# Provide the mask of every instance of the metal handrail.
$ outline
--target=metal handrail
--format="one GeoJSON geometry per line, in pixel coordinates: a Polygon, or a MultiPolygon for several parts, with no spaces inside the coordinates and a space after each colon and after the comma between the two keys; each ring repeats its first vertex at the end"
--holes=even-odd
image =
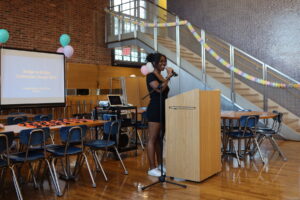
{"type": "MultiPolygon", "coordinates": [[[[243,71],[260,79],[265,80],[276,80],[283,83],[292,84],[294,83],[299,84],[299,82],[285,74],[268,65],[262,61],[250,55],[242,50],[215,36],[211,34],[208,34],[198,27],[193,25],[195,30],[200,34],[201,30],[201,36],[204,40],[205,37],[203,37],[206,33],[206,43],[210,45],[213,50],[214,48],[216,52],[226,60],[232,57],[230,64],[239,68],[243,71]]],[[[179,20],[179,16],[161,7],[152,1],[148,0],[145,0],[145,5],[147,12],[145,18],[146,19],[142,19],[145,22],[150,21],[150,24],[158,20],[155,19],[159,18],[164,22],[170,22],[172,19],[172,22],[179,20]],[[166,12],[159,12],[158,8],[160,9],[166,12]],[[162,16],[166,16],[166,19],[160,17],[162,16]],[[162,13],[160,14],[154,14],[156,13],[162,13]],[[154,5],[155,7],[150,6],[154,5]]],[[[265,100],[272,99],[276,101],[281,102],[284,106],[290,110],[294,110],[295,105],[299,95],[298,94],[299,88],[295,88],[296,90],[286,90],[284,92],[277,91],[281,94],[286,94],[291,97],[292,104],[289,106],[285,104],[282,98],[277,98],[275,93],[269,95],[266,91],[267,86],[263,86],[262,88],[258,86],[254,86],[254,89],[262,93],[265,100]]],[[[231,72],[231,93],[235,93],[234,94],[231,99],[234,104],[235,100],[234,96],[236,92],[234,91],[235,85],[234,80],[239,80],[249,85],[250,86],[251,84],[240,79],[240,76],[235,76],[233,72],[231,72]]],[[[177,43],[184,48],[184,44],[180,44],[180,37],[177,36],[177,30],[176,33],[176,39],[171,36],[172,40],[175,40],[176,44],[176,60],[180,60],[180,49],[177,43]]],[[[158,33],[154,31],[152,34],[150,31],[150,35],[154,36],[153,43],[154,41],[154,47],[157,42],[158,38],[158,33]]],[[[205,50],[204,53],[201,49],[201,52],[195,54],[200,55],[200,60],[205,63],[205,50]]],[[[202,80],[205,84],[207,79],[203,78],[206,74],[206,70],[204,69],[202,71],[202,80]]],[[[267,105],[268,101],[264,101],[264,111],[269,107],[267,105]]],[[[140,18],[136,18],[130,15],[126,15],[129,17],[132,19],[136,19],[141,20],[140,18]]],[[[129,9],[139,9],[138,4],[134,4],[138,6],[129,9]]],[[[299,116],[299,111],[297,108],[295,111],[299,116]]],[[[136,0],[131,1],[126,3],[138,1],[136,0]]],[[[205,68],[205,67],[202,63],[202,68],[205,68]]],[[[176,25],[176,29],[180,27],[176,25]]],[[[187,32],[183,32],[183,34],[187,34],[187,32]]],[[[123,12],[122,15],[126,16],[123,12]]],[[[222,69],[224,68],[218,65],[222,69]]],[[[117,13],[120,14],[121,11],[117,13]]]]}
{"type": "MultiPolygon", "coordinates": [[[[210,35],[208,32],[205,32],[209,34],[209,35],[205,36],[210,38],[214,41],[219,43],[221,42],[229,46],[233,46],[235,50],[236,50],[247,56],[246,59],[243,55],[237,55],[239,56],[255,65],[256,65],[262,68],[262,66],[258,65],[256,64],[258,63],[254,63],[249,59],[247,59],[247,57],[248,57],[252,59],[261,64],[261,65],[266,64],[262,61],[256,58],[242,50],[234,46],[220,38],[219,37],[210,35]],[[215,38],[220,41],[218,41],[214,40],[213,38],[215,38]]],[[[299,84],[300,82],[292,78],[276,69],[267,64],[267,67],[268,68],[294,83],[295,83],[299,84]]],[[[150,0],[146,0],[144,1],[150,3],[172,15],[181,19],[179,16],[172,12],[158,5],[150,0]]],[[[119,5],[123,5],[128,3],[135,2],[135,0],[133,0],[119,5]]],[[[199,27],[193,24],[193,25],[195,28],[196,29],[200,29],[199,27]]],[[[287,80],[279,79],[285,82],[287,82],[287,80]]],[[[112,8],[116,6],[112,6],[108,8],[112,8]]],[[[127,14],[121,13],[125,15],[127,14]]],[[[117,6],[119,6],[118,4],[117,6]]],[[[275,77],[275,74],[274,75],[275,77]]]]}
{"type": "MultiPolygon", "coordinates": [[[[142,18],[134,16],[126,14],[127,13],[122,13],[122,16],[130,18],[135,20],[139,20],[142,18]]],[[[112,10],[109,11],[116,14],[119,14],[119,12],[112,10]]],[[[167,22],[167,21],[159,16],[157,17],[165,22],[167,22]]],[[[153,21],[146,21],[144,18],[143,21],[145,21],[147,23],[153,23],[153,21]]],[[[122,12],[125,10],[120,11],[122,12]]],[[[130,10],[131,10],[131,9],[127,9],[130,10]]],[[[131,8],[133,9],[135,8],[131,8]]]]}

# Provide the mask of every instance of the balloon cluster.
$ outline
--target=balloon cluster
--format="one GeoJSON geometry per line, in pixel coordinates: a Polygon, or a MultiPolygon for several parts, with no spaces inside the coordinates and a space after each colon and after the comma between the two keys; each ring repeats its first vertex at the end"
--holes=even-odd
{"type": "Polygon", "coordinates": [[[70,41],[71,40],[69,35],[67,34],[63,34],[61,35],[59,40],[61,45],[63,46],[57,49],[57,53],[63,53],[67,58],[71,58],[74,52],[73,46],[69,45],[70,41]]]}
{"type": "Polygon", "coordinates": [[[154,70],[154,68],[151,62],[146,63],[148,64],[142,66],[141,69],[141,73],[144,75],[146,75],[153,72],[154,70]]]}
{"type": "Polygon", "coordinates": [[[0,44],[3,44],[7,42],[9,38],[9,32],[5,29],[0,29],[0,44]]]}

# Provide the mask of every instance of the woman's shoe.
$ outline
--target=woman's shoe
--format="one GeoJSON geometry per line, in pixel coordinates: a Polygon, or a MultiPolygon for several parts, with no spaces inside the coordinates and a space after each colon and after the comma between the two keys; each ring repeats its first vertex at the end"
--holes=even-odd
{"type": "Polygon", "coordinates": [[[157,169],[160,171],[161,171],[161,168],[162,166],[163,171],[164,176],[166,173],[166,168],[164,166],[163,168],[162,165],[158,165],[157,169]]]}
{"type": "Polygon", "coordinates": [[[148,175],[158,177],[162,176],[161,175],[160,171],[156,168],[149,170],[148,171],[148,175]]]}

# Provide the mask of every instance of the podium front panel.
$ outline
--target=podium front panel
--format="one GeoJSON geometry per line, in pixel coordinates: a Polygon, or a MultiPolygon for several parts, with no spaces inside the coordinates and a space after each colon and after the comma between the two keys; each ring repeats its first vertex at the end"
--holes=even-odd
{"type": "Polygon", "coordinates": [[[201,181],[221,170],[220,127],[220,91],[207,91],[193,90],[173,97],[166,100],[166,161],[167,175],[170,176],[195,181],[201,181]]]}

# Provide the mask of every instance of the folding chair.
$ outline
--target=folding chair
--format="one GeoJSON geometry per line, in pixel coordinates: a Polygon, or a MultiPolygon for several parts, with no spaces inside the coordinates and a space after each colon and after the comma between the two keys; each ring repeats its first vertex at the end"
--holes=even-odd
{"type": "Polygon", "coordinates": [[[116,141],[111,140],[111,136],[116,136],[116,139],[119,133],[121,124],[120,120],[115,120],[117,121],[112,121],[104,123],[104,132],[103,130],[104,135],[104,139],[90,141],[84,144],[84,145],[88,147],[92,154],[97,171],[101,170],[106,181],[108,180],[105,172],[102,167],[101,162],[101,160],[104,156],[104,154],[100,160],[99,158],[98,151],[105,151],[105,155],[107,153],[108,148],[113,148],[117,155],[119,159],[124,170],[124,174],[128,175],[128,172],[125,166],[119,153],[116,145],[116,141]]]}
{"type": "MultiPolygon", "coordinates": [[[[65,159],[66,167],[66,171],[63,165],[64,171],[64,178],[67,180],[73,179],[78,176],[79,173],[84,161],[86,164],[89,172],[93,187],[96,187],[96,184],[94,180],[86,154],[84,152],[84,147],[83,143],[85,134],[86,134],[87,126],[84,125],[76,126],[63,127],[59,129],[60,134],[60,138],[63,144],[55,147],[56,148],[50,148],[46,150],[51,153],[51,163],[55,179],[58,184],[58,178],[55,165],[57,159],[65,159]],[[75,167],[72,173],[71,171],[69,157],[77,154],[77,159],[75,167]]],[[[60,185],[58,185],[59,194],[61,192],[60,185]]]]}
{"type": "Polygon", "coordinates": [[[284,161],[287,161],[287,158],[281,150],[278,145],[274,137],[275,136],[280,132],[282,123],[283,114],[274,112],[278,114],[273,118],[273,123],[271,127],[269,128],[258,128],[257,133],[259,134],[258,141],[260,146],[264,140],[267,139],[269,140],[274,150],[277,151],[284,161]]]}
{"type": "Polygon", "coordinates": [[[0,191],[4,191],[4,188],[1,188],[2,187],[4,186],[3,182],[5,178],[5,173],[4,173],[6,168],[9,168],[11,172],[11,174],[16,192],[18,199],[19,200],[23,200],[23,199],[18,182],[14,169],[14,165],[10,160],[10,153],[9,149],[11,145],[14,138],[14,133],[12,132],[3,132],[1,133],[0,134],[0,169],[2,169],[2,172],[0,177],[0,191]]]}

